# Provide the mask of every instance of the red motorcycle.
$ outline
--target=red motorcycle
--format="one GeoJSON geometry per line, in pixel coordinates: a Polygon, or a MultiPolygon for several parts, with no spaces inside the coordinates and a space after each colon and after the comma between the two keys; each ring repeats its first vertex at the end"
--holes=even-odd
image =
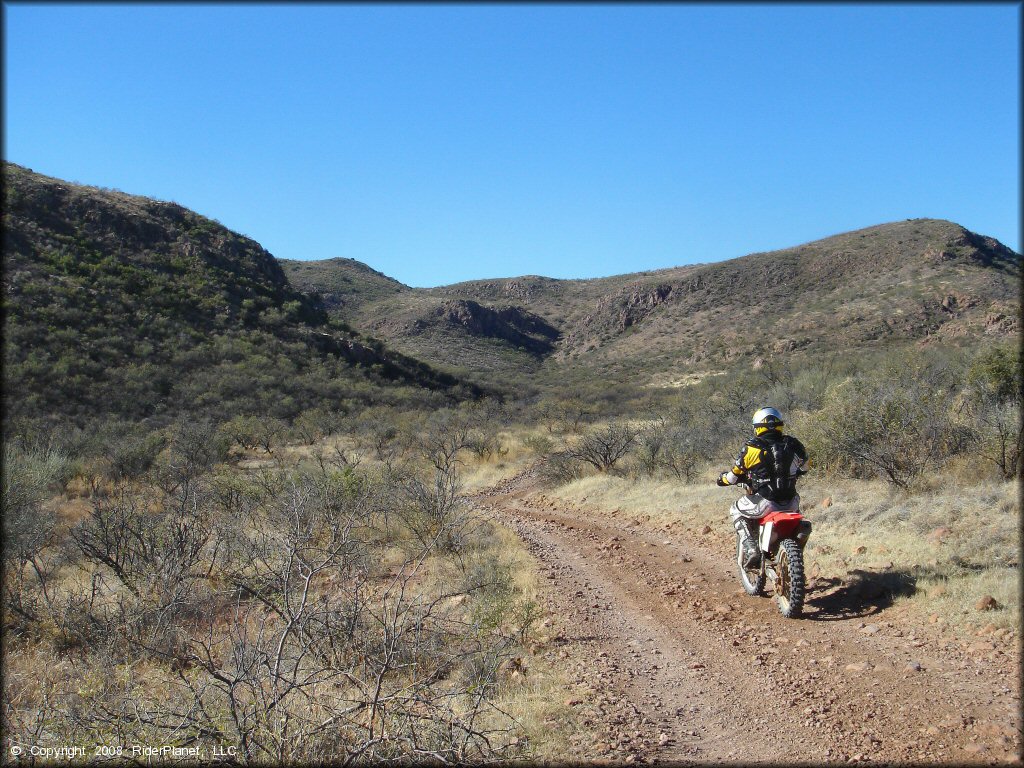
{"type": "Polygon", "coordinates": [[[759,532],[757,543],[761,556],[759,564],[749,568],[745,567],[741,540],[737,534],[737,559],[741,584],[748,595],[763,594],[766,583],[770,580],[782,615],[788,618],[798,617],[804,604],[806,581],[803,557],[803,551],[812,529],[811,522],[803,517],[799,510],[774,510],[770,505],[767,512],[759,521],[759,532]]]}

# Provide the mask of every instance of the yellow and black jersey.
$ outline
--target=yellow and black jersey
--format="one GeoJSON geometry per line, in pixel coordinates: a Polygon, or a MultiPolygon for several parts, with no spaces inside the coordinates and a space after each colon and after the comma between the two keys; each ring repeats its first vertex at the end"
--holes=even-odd
{"type": "Polygon", "coordinates": [[[795,482],[798,475],[805,471],[810,464],[806,449],[797,438],[770,431],[762,435],[747,440],[740,451],[730,472],[725,474],[723,478],[728,484],[748,483],[756,494],[769,499],[784,501],[795,495],[795,482]]]}

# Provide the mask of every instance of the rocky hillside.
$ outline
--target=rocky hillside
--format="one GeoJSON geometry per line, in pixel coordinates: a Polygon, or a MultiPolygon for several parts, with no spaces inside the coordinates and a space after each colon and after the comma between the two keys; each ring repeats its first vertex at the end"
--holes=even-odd
{"type": "Polygon", "coordinates": [[[361,306],[367,303],[412,290],[403,284],[353,259],[334,258],[316,261],[278,260],[290,283],[299,290],[318,297],[329,312],[344,319],[351,319],[361,306]]]}
{"type": "Polygon", "coordinates": [[[822,356],[886,353],[913,345],[971,345],[1019,334],[1021,257],[1003,245],[951,222],[921,218],[881,225],[790,248],[718,262],[588,280],[558,280],[536,276],[476,281],[428,289],[412,289],[350,258],[310,262],[276,260],[258,244],[178,205],[62,182],[7,163],[4,167],[4,222],[5,392],[10,413],[68,410],[80,415],[115,412],[134,417],[157,416],[184,407],[226,412],[268,412],[289,418],[306,408],[391,397],[419,397],[425,389],[470,395],[482,386],[519,394],[531,387],[674,387],[714,372],[772,357],[788,362],[822,356]]]}
{"type": "Polygon", "coordinates": [[[974,344],[977,340],[1011,337],[1019,332],[1021,257],[997,241],[944,220],[916,219],[870,227],[780,251],[753,254],[727,261],[590,280],[557,280],[535,276],[470,282],[430,289],[405,289],[362,304],[348,317],[356,327],[382,336],[398,349],[482,380],[517,370],[528,370],[543,381],[558,382],[567,370],[592,371],[640,384],[671,385],[694,373],[763,357],[881,351],[909,344],[974,344]],[[543,333],[529,345],[500,323],[479,322],[485,312],[508,315],[516,307],[543,333]]]}
{"type": "Polygon", "coordinates": [[[220,416],[248,412],[291,418],[307,407],[343,407],[346,402],[417,396],[419,389],[453,390],[457,382],[370,339],[362,339],[328,317],[322,302],[293,288],[277,260],[255,242],[176,204],[73,184],[4,163],[4,399],[9,416],[62,415],[82,419],[111,413],[130,418],[163,417],[185,408],[220,416]]]}

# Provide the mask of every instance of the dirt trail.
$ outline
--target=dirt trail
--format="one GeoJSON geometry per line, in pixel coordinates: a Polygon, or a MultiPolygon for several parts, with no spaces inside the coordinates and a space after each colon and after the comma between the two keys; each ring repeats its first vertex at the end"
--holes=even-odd
{"type": "MultiPolygon", "coordinates": [[[[571,757],[585,760],[790,763],[903,762],[994,763],[1019,762],[1019,638],[966,637],[958,643],[942,638],[934,627],[912,623],[908,613],[883,601],[868,602],[835,583],[811,579],[804,619],[784,620],[771,598],[745,596],[734,573],[731,546],[719,532],[701,537],[648,528],[641,522],[571,509],[536,495],[533,477],[527,473],[473,498],[477,506],[513,528],[540,564],[548,584],[545,597],[560,629],[558,657],[575,672],[586,693],[571,701],[589,726],[603,736],[571,757]]],[[[723,527],[728,524],[723,499],[723,527]]]]}

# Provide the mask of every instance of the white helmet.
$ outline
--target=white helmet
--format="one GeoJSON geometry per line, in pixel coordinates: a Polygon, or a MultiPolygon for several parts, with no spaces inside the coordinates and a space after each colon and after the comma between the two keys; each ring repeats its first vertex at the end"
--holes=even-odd
{"type": "Polygon", "coordinates": [[[760,435],[765,431],[771,429],[780,429],[784,426],[784,421],[781,413],[776,409],[772,407],[764,407],[755,412],[752,419],[752,427],[754,428],[755,434],[760,435]]]}

